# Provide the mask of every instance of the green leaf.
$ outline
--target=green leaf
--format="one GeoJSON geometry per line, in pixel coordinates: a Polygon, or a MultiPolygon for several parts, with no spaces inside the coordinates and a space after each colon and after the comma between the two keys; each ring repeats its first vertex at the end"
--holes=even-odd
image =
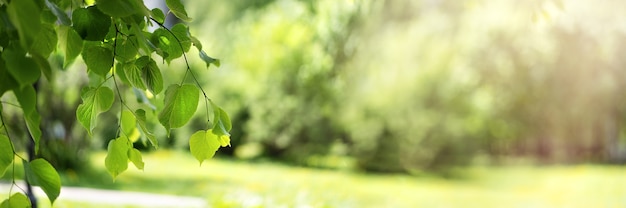
{"type": "Polygon", "coordinates": [[[119,61],[123,62],[127,62],[135,59],[136,56],[138,52],[138,47],[137,49],[138,44],[136,36],[132,36],[127,38],[122,37],[118,38],[116,43],[115,50],[116,59],[119,61]]]}
{"type": "Polygon", "coordinates": [[[19,37],[19,40],[23,48],[27,49],[31,46],[38,34],[41,28],[40,14],[41,10],[34,1],[22,0],[14,0],[8,5],[7,10],[8,15],[9,19],[17,29],[19,37]]]}
{"type": "Polygon", "coordinates": [[[160,29],[155,30],[152,35],[150,39],[151,43],[155,45],[158,48],[157,53],[165,59],[168,63],[172,60],[177,58],[183,55],[183,48],[181,48],[181,44],[179,44],[177,38],[172,33],[162,28],[158,28],[160,29]]]}
{"type": "Polygon", "coordinates": [[[94,6],[76,9],[72,13],[73,27],[83,40],[96,41],[100,41],[104,39],[109,31],[111,24],[111,17],[104,14],[94,6]]]}
{"type": "Polygon", "coordinates": [[[6,199],[0,203],[0,208],[29,208],[31,207],[30,200],[22,193],[17,192],[13,195],[7,199],[6,199]]]}
{"type": "Polygon", "coordinates": [[[27,179],[31,184],[39,186],[46,194],[51,202],[52,204],[56,200],[60,193],[61,183],[60,178],[58,174],[54,168],[49,162],[44,159],[39,158],[29,162],[23,161],[25,172],[27,179]]]}
{"type": "Polygon", "coordinates": [[[65,12],[61,9],[54,3],[49,1],[50,0],[46,0],[45,3],[46,5],[50,10],[57,18],[62,25],[66,25],[69,26],[71,25],[71,21],[65,12]]]}
{"type": "Polygon", "coordinates": [[[140,103],[146,104],[151,109],[154,111],[156,110],[156,106],[153,105],[150,100],[147,96],[145,91],[138,90],[137,88],[133,88],[133,91],[135,95],[137,102],[140,103]]]}
{"type": "Polygon", "coordinates": [[[6,64],[3,58],[0,58],[0,98],[6,92],[14,88],[18,88],[19,86],[18,82],[13,77],[9,72],[7,68],[6,64]]]}
{"type": "Polygon", "coordinates": [[[43,57],[47,57],[56,49],[58,38],[55,30],[53,26],[48,24],[43,24],[34,41],[31,47],[30,51],[37,53],[43,57]]]}
{"type": "Polygon", "coordinates": [[[109,49],[102,46],[90,44],[85,44],[82,54],[83,59],[89,70],[103,77],[105,77],[113,66],[113,52],[109,49]]]}
{"type": "Polygon", "coordinates": [[[209,130],[201,130],[196,132],[190,137],[189,141],[190,151],[193,156],[198,160],[201,165],[204,160],[212,158],[215,154],[215,152],[219,149],[220,145],[218,140],[218,136],[212,133],[209,128],[209,130]]]}
{"type": "Polygon", "coordinates": [[[64,52],[65,54],[63,66],[65,68],[74,61],[77,56],[81,53],[83,46],[83,40],[75,30],[71,28],[67,27],[61,27],[58,29],[59,33],[60,47],[64,52]]]}
{"type": "Polygon", "coordinates": [[[182,4],[180,0],[166,0],[166,4],[167,6],[174,15],[180,19],[188,22],[192,20],[192,18],[188,17],[186,10],[184,9],[184,5],[182,4]]]}
{"type": "Polygon", "coordinates": [[[26,87],[14,89],[14,93],[20,104],[24,113],[24,117],[27,125],[28,130],[34,142],[35,146],[35,152],[38,152],[39,148],[39,143],[42,133],[40,127],[41,117],[38,112],[36,108],[37,100],[37,95],[35,90],[33,86],[26,86],[26,87]]]}
{"type": "Polygon", "coordinates": [[[190,37],[188,29],[184,24],[180,23],[178,23],[171,28],[171,31],[180,43],[179,48],[181,44],[182,45],[183,51],[187,52],[190,48],[192,43],[190,37]]]}
{"type": "Polygon", "coordinates": [[[212,64],[219,68],[220,64],[220,60],[219,59],[215,59],[207,55],[204,51],[200,50],[200,51],[199,55],[202,60],[206,63],[207,68],[209,68],[210,64],[212,64]]]}
{"type": "Polygon", "coordinates": [[[190,40],[195,47],[200,51],[202,51],[202,45],[200,41],[195,37],[194,36],[190,36],[190,40]]]}
{"type": "Polygon", "coordinates": [[[136,121],[135,117],[132,112],[128,110],[123,110],[121,116],[121,128],[124,135],[130,135],[135,130],[136,126],[136,121]]]}
{"type": "Polygon", "coordinates": [[[130,148],[130,144],[127,138],[120,137],[109,142],[107,155],[105,159],[105,166],[110,174],[114,179],[121,173],[125,171],[128,167],[128,151],[130,148]]]}
{"type": "Polygon", "coordinates": [[[221,146],[225,147],[226,146],[230,146],[230,134],[229,132],[232,128],[231,120],[230,119],[225,111],[221,108],[211,101],[211,104],[214,111],[214,124],[212,130],[213,134],[217,135],[220,142],[221,146]]]}
{"type": "Polygon", "coordinates": [[[151,17],[157,21],[158,23],[163,24],[165,20],[165,16],[162,10],[158,8],[155,8],[151,10],[151,17]]]}
{"type": "Polygon", "coordinates": [[[76,112],[78,120],[88,132],[91,136],[92,131],[96,124],[96,119],[99,113],[106,111],[112,106],[114,99],[114,95],[113,91],[109,87],[102,86],[98,88],[84,88],[81,96],[83,103],[79,105],[76,112]]]}
{"type": "Polygon", "coordinates": [[[40,78],[41,74],[39,68],[34,60],[30,57],[26,57],[26,54],[15,51],[13,50],[7,49],[2,52],[2,57],[5,61],[8,71],[12,76],[18,82],[20,87],[28,86],[33,84],[40,78]]]}
{"type": "Polygon", "coordinates": [[[147,56],[141,56],[136,62],[137,67],[143,72],[142,76],[148,89],[150,89],[155,95],[160,93],[163,89],[163,78],[160,70],[154,60],[147,56]]]}
{"type": "Polygon", "coordinates": [[[35,54],[31,54],[31,56],[35,61],[39,68],[46,78],[49,81],[53,80],[52,74],[52,70],[49,62],[45,57],[44,59],[41,55],[35,54]]]}
{"type": "Polygon", "coordinates": [[[97,8],[101,10],[104,13],[112,17],[125,17],[129,16],[133,14],[140,13],[142,10],[143,2],[135,0],[96,0],[96,4],[97,8]]]}
{"type": "Polygon", "coordinates": [[[137,149],[133,148],[128,150],[128,157],[129,159],[138,169],[143,170],[144,168],[144,161],[143,163],[141,152],[137,149]]]}
{"type": "Polygon", "coordinates": [[[0,134],[0,177],[4,176],[5,173],[7,169],[12,163],[14,159],[14,156],[11,142],[8,137],[2,134],[0,134]]]}
{"type": "Polygon", "coordinates": [[[155,149],[158,148],[158,141],[154,135],[147,129],[146,121],[146,117],[145,112],[143,109],[139,109],[135,111],[135,114],[137,118],[137,121],[143,133],[146,137],[151,143],[155,148],[155,149]]]}
{"type": "Polygon", "coordinates": [[[174,84],[169,86],[165,93],[164,104],[165,102],[164,108],[158,116],[160,123],[165,127],[169,136],[170,129],[175,128],[181,127],[186,124],[196,111],[199,99],[199,91],[197,87],[193,85],[186,84],[181,86],[181,85],[174,84]]]}
{"type": "Polygon", "coordinates": [[[131,85],[135,87],[143,90],[147,89],[144,82],[142,78],[142,69],[138,68],[135,62],[128,62],[130,63],[119,64],[118,62],[118,66],[117,71],[121,78],[123,76],[129,83],[131,85]],[[121,69],[121,74],[120,72],[121,69]]]}

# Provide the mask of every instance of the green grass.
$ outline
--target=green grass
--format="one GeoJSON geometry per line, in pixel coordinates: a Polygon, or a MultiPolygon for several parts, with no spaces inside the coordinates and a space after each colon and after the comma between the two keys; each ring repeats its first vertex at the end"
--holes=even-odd
{"type": "Polygon", "coordinates": [[[503,167],[475,168],[460,170],[463,178],[447,179],[433,176],[381,175],[294,167],[271,163],[251,163],[216,159],[207,161],[201,165],[187,153],[160,151],[156,153],[144,155],[145,171],[138,171],[131,165],[128,171],[120,175],[115,182],[104,172],[103,163],[104,154],[95,154],[93,163],[97,165],[88,176],[79,176],[71,173],[63,175],[64,184],[68,185],[202,197],[215,207],[298,207],[302,206],[317,207],[626,207],[626,167],[590,165],[534,167],[503,167]]]}

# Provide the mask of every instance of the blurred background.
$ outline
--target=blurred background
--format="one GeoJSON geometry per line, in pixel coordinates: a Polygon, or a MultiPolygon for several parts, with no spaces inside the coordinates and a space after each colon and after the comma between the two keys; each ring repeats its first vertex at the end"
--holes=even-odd
{"type": "MultiPolygon", "coordinates": [[[[64,183],[69,185],[200,197],[215,207],[583,207],[626,207],[626,28],[625,1],[615,0],[595,1],[569,0],[490,1],[480,0],[233,0],[228,1],[186,1],[186,8],[193,20],[189,31],[200,39],[209,55],[221,59],[221,67],[206,69],[194,50],[190,53],[192,66],[209,97],[228,112],[233,122],[232,147],[220,149],[215,159],[206,162],[200,167],[187,151],[189,134],[206,126],[204,113],[200,109],[188,127],[174,130],[169,139],[154,118],[151,126],[161,143],[158,152],[139,141],[134,145],[145,150],[146,171],[128,171],[113,183],[102,167],[107,141],[116,137],[116,112],[103,115],[93,139],[89,139],[72,115],[80,101],[78,88],[89,82],[79,62],[64,72],[60,83],[47,83],[44,101],[53,111],[43,112],[47,148],[43,155],[62,171],[64,183]]],[[[182,59],[161,67],[169,82],[175,83],[182,79],[185,68],[182,59]]],[[[162,98],[158,97],[151,102],[157,108],[162,107],[162,98]]],[[[59,67],[63,59],[58,55],[59,67]]]]}

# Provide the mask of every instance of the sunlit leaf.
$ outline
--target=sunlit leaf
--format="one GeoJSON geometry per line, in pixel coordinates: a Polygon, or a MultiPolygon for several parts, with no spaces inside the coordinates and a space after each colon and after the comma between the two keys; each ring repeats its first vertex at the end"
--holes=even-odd
{"type": "Polygon", "coordinates": [[[109,31],[111,24],[111,20],[110,16],[104,14],[94,6],[89,6],[91,7],[75,9],[72,14],[73,27],[83,40],[96,41],[103,40],[109,31]]]}
{"type": "Polygon", "coordinates": [[[159,94],[163,89],[163,78],[160,70],[154,60],[146,56],[144,56],[139,58],[136,62],[137,67],[142,71],[142,76],[148,89],[149,89],[155,94],[159,94]]]}
{"type": "Polygon", "coordinates": [[[168,63],[177,58],[183,56],[183,49],[174,35],[168,31],[162,28],[159,28],[153,32],[150,38],[151,43],[158,48],[157,53],[163,57],[168,63]]]}
{"type": "Polygon", "coordinates": [[[83,44],[83,40],[75,30],[69,27],[61,27],[58,29],[59,35],[59,41],[61,42],[60,47],[64,52],[65,54],[63,66],[65,68],[74,61],[77,56],[82,52],[83,44]]]}
{"type": "Polygon", "coordinates": [[[102,46],[91,44],[85,44],[85,47],[82,52],[82,56],[89,71],[91,71],[103,77],[105,77],[113,66],[113,52],[109,49],[102,46]]]}
{"type": "Polygon", "coordinates": [[[128,167],[128,150],[132,147],[127,138],[121,137],[116,139],[109,141],[107,155],[105,159],[105,166],[110,175],[115,179],[119,174],[125,171],[128,167]]]}
{"type": "Polygon", "coordinates": [[[171,28],[171,31],[180,43],[182,46],[183,51],[187,52],[190,48],[192,43],[190,38],[189,36],[189,32],[187,26],[181,23],[178,23],[171,28]]]}
{"type": "Polygon", "coordinates": [[[2,134],[0,134],[0,177],[4,176],[5,173],[7,169],[12,163],[14,158],[14,154],[13,154],[11,142],[8,137],[2,134]]]}
{"type": "Polygon", "coordinates": [[[135,111],[135,115],[137,116],[137,121],[143,133],[150,142],[155,148],[155,149],[158,148],[158,141],[154,135],[147,129],[146,121],[146,117],[145,112],[143,109],[139,109],[135,111]]]}
{"type": "Polygon", "coordinates": [[[0,203],[0,208],[30,208],[31,206],[30,200],[22,193],[19,193],[19,192],[14,194],[0,203]]]}
{"type": "Polygon", "coordinates": [[[169,86],[165,93],[164,103],[165,103],[164,107],[158,117],[160,122],[166,129],[169,135],[170,129],[180,127],[187,123],[196,111],[199,99],[199,91],[197,87],[193,85],[186,84],[181,86],[181,85],[174,84],[169,86]]]}
{"type": "Polygon", "coordinates": [[[29,162],[23,161],[24,168],[26,176],[29,182],[33,185],[39,186],[46,194],[48,198],[52,203],[56,200],[60,193],[61,183],[60,178],[58,174],[54,168],[49,162],[44,159],[39,158],[29,162]]]}
{"type": "Polygon", "coordinates": [[[151,10],[151,17],[157,21],[158,23],[163,24],[165,20],[165,16],[162,10],[158,8],[155,8],[151,10]]]}
{"type": "Polygon", "coordinates": [[[106,111],[110,108],[113,103],[114,99],[114,95],[113,91],[109,87],[102,86],[98,88],[87,88],[83,89],[81,96],[83,103],[78,106],[76,113],[77,119],[83,126],[88,132],[91,135],[96,123],[96,119],[99,113],[106,111]]]}
{"type": "Polygon", "coordinates": [[[135,117],[132,112],[128,110],[123,110],[121,116],[121,128],[124,135],[128,135],[132,134],[136,127],[136,121],[135,117]]]}
{"type": "Polygon", "coordinates": [[[166,0],[166,5],[175,16],[184,21],[190,21],[193,19],[189,17],[188,16],[186,10],[184,9],[184,5],[182,4],[180,0],[166,0]]]}
{"type": "Polygon", "coordinates": [[[144,164],[141,153],[138,149],[133,148],[128,150],[128,157],[129,159],[138,169],[143,170],[144,168],[144,164]]]}
{"type": "Polygon", "coordinates": [[[232,128],[232,124],[230,119],[226,112],[218,106],[215,103],[211,102],[212,107],[214,111],[214,122],[212,130],[213,134],[218,135],[221,146],[230,146],[230,134],[229,132],[232,128]]]}
{"type": "Polygon", "coordinates": [[[134,60],[138,52],[138,47],[137,49],[138,44],[137,40],[135,36],[130,36],[132,37],[124,38],[119,38],[116,42],[115,49],[115,53],[116,57],[115,57],[118,61],[125,62],[132,60],[134,60]]]}
{"type": "Polygon", "coordinates": [[[220,146],[220,142],[218,140],[218,136],[212,133],[210,129],[208,130],[201,130],[196,132],[190,137],[189,141],[190,151],[193,156],[198,160],[201,165],[204,160],[209,159],[213,157],[220,146]]]}

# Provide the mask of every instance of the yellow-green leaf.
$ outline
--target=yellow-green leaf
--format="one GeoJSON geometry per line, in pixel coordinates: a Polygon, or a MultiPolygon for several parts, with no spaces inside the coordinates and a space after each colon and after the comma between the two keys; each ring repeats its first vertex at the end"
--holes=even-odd
{"type": "Polygon", "coordinates": [[[102,86],[98,88],[84,88],[81,96],[83,103],[78,106],[76,113],[77,119],[83,126],[88,132],[91,136],[92,131],[96,124],[96,119],[99,113],[106,111],[112,106],[114,99],[114,95],[113,91],[109,87],[102,86]]]}
{"type": "Polygon", "coordinates": [[[194,133],[190,138],[189,143],[191,154],[198,160],[201,165],[204,160],[209,159],[213,157],[220,146],[220,142],[218,140],[218,136],[212,133],[210,129],[208,130],[201,130],[194,133]]]}
{"type": "Polygon", "coordinates": [[[85,44],[84,48],[82,52],[82,56],[89,71],[91,71],[103,77],[105,77],[113,66],[113,51],[109,49],[102,46],[91,44],[85,44]]]}
{"type": "Polygon", "coordinates": [[[19,192],[6,199],[0,203],[0,208],[30,208],[31,206],[30,201],[23,193],[19,193],[19,192]]]}
{"type": "Polygon", "coordinates": [[[0,134],[0,177],[4,176],[6,170],[12,163],[14,159],[11,142],[8,137],[2,134],[0,134]]]}
{"type": "Polygon", "coordinates": [[[135,111],[135,115],[137,116],[137,121],[139,125],[141,130],[145,136],[155,148],[155,149],[158,148],[158,141],[154,135],[147,129],[146,121],[146,117],[145,112],[143,109],[139,109],[135,111]]]}
{"type": "Polygon", "coordinates": [[[167,6],[174,15],[180,19],[187,22],[192,20],[192,18],[188,17],[186,10],[184,9],[184,5],[182,4],[180,0],[166,0],[166,4],[167,6]]]}
{"type": "Polygon", "coordinates": [[[129,141],[125,137],[120,137],[109,142],[107,155],[105,159],[105,166],[111,176],[115,179],[117,176],[128,168],[128,162],[129,158],[128,156],[128,152],[131,147],[129,141]]]}
{"type": "Polygon", "coordinates": [[[56,200],[60,193],[61,183],[60,178],[58,174],[54,168],[49,162],[44,159],[39,158],[29,162],[24,161],[25,174],[28,180],[31,184],[39,186],[46,194],[48,198],[52,203],[56,200]]]}
{"type": "Polygon", "coordinates": [[[39,143],[42,133],[40,127],[41,117],[36,108],[37,100],[37,95],[35,90],[33,86],[26,86],[22,88],[14,89],[14,93],[23,111],[24,118],[26,122],[28,130],[34,142],[35,146],[35,152],[38,152],[39,148],[39,143]]]}
{"type": "Polygon", "coordinates": [[[130,136],[136,128],[136,121],[135,117],[132,112],[128,110],[123,110],[121,116],[121,127],[123,134],[123,135],[130,136]]]}
{"type": "Polygon", "coordinates": [[[144,168],[144,161],[143,163],[141,152],[137,149],[133,148],[128,150],[128,157],[129,159],[138,169],[143,170],[144,168]]]}

